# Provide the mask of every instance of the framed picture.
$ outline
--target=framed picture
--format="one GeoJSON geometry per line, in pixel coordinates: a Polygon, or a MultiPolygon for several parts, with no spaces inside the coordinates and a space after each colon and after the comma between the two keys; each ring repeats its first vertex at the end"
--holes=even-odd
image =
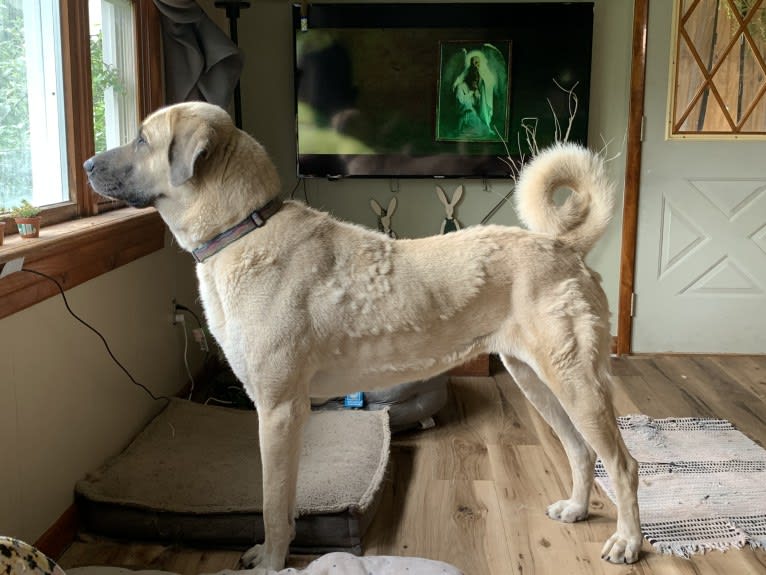
{"type": "Polygon", "coordinates": [[[435,140],[440,141],[479,142],[508,142],[510,86],[511,40],[501,41],[440,41],[438,85],[435,125],[435,140]]]}

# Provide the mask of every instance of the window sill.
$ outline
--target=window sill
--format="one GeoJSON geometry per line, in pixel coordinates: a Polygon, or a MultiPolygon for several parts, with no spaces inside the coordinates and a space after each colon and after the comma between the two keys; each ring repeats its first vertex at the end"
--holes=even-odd
{"type": "MultiPolygon", "coordinates": [[[[165,229],[164,223],[154,209],[139,210],[124,208],[96,216],[42,227],[39,238],[23,239],[16,235],[6,237],[4,243],[0,248],[0,264],[23,256],[25,267],[53,276],[67,289],[71,288],[164,247],[165,229]]],[[[55,285],[44,278],[26,273],[16,273],[0,280],[0,318],[6,317],[59,293],[55,285]]]]}

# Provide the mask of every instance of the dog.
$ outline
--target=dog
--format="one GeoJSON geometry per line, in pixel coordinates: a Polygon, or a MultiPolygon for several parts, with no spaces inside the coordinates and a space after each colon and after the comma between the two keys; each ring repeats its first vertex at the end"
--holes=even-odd
{"type": "Polygon", "coordinates": [[[154,205],[181,247],[195,256],[200,294],[209,328],[258,411],[263,477],[265,541],[244,552],[242,566],[281,570],[296,528],[294,514],[300,441],[312,397],[329,397],[433,377],[482,353],[497,353],[526,396],[561,438],[574,476],[571,497],[548,506],[549,517],[568,523],[587,518],[596,454],[601,457],[615,487],[618,516],[616,530],[603,546],[602,557],[614,563],[632,563],[638,560],[642,543],[637,500],[638,470],[618,431],[610,390],[608,304],[597,274],[588,268],[583,259],[604,231],[612,214],[614,192],[606,176],[602,157],[574,144],[557,144],[534,157],[517,180],[517,209],[526,229],[493,225],[471,227],[442,236],[396,240],[293,201],[281,201],[279,177],[264,148],[245,132],[237,129],[224,109],[200,102],[171,105],[146,117],[134,142],[95,155],[83,164],[95,192],[139,208],[154,205]],[[554,202],[553,193],[563,187],[572,190],[564,204],[554,202]]]}

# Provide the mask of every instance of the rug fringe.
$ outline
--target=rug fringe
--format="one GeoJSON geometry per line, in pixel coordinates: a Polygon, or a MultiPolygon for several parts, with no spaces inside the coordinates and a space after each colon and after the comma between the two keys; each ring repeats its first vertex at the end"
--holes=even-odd
{"type": "Polygon", "coordinates": [[[685,559],[689,559],[694,555],[707,553],[709,551],[718,551],[725,552],[732,549],[741,549],[748,545],[756,547],[763,547],[763,543],[750,540],[743,540],[741,541],[719,542],[697,543],[678,543],[656,542],[652,543],[652,546],[663,555],[674,555],[685,559]]]}

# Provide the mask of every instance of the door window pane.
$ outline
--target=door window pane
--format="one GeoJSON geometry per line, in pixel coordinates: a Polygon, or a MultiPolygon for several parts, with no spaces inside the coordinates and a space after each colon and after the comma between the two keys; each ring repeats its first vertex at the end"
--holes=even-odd
{"type": "Polygon", "coordinates": [[[679,1],[676,34],[676,55],[674,63],[674,104],[672,108],[672,135],[700,135],[709,134],[766,135],[766,8],[766,0],[701,0],[697,2],[679,1]]]}

